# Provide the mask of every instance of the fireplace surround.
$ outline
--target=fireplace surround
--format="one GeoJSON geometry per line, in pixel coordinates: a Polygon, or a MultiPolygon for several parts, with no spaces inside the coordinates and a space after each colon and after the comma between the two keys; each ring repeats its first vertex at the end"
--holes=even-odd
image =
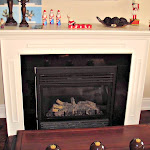
{"type": "Polygon", "coordinates": [[[58,54],[128,54],[132,55],[130,70],[127,99],[125,117],[124,125],[138,124],[139,122],[145,79],[147,59],[148,55],[149,47],[149,42],[150,34],[147,28],[143,26],[135,27],[129,27],[122,29],[108,29],[94,25],[92,30],[67,30],[66,25],[62,25],[60,29],[48,27],[44,30],[20,30],[16,27],[13,28],[13,30],[6,30],[0,31],[0,46],[2,62],[2,68],[4,88],[5,103],[6,109],[6,114],[8,135],[15,135],[18,130],[25,130],[24,123],[23,96],[22,91],[21,61],[20,58],[21,55],[35,55],[58,54]]]}

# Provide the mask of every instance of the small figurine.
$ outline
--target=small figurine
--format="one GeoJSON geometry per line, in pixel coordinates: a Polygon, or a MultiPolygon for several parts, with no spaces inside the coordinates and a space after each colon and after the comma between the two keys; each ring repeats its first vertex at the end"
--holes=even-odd
{"type": "Polygon", "coordinates": [[[60,10],[58,10],[57,13],[56,17],[56,21],[57,25],[61,25],[61,17],[60,10]]]}
{"type": "Polygon", "coordinates": [[[90,147],[90,150],[104,150],[105,149],[103,144],[99,141],[96,141],[92,143],[90,147]]]}
{"type": "Polygon", "coordinates": [[[52,8],[50,11],[49,18],[50,24],[54,24],[54,13],[52,8]]]}
{"type": "Polygon", "coordinates": [[[144,150],[144,144],[142,140],[138,138],[135,138],[131,140],[129,145],[130,149],[131,150],[144,150]]]}
{"type": "Polygon", "coordinates": [[[132,4],[133,12],[132,10],[133,14],[133,18],[129,20],[134,22],[131,23],[134,25],[138,25],[139,23],[139,19],[137,19],[137,12],[139,9],[139,4],[138,0],[132,0],[132,4]]]}
{"type": "Polygon", "coordinates": [[[5,23],[5,22],[3,18],[1,18],[0,22],[0,26],[3,30],[5,23]]]}
{"type": "Polygon", "coordinates": [[[77,23],[75,21],[68,16],[67,15],[68,21],[68,26],[71,25],[73,26],[77,23]]]}
{"type": "Polygon", "coordinates": [[[46,9],[45,11],[44,9],[42,18],[43,22],[43,26],[44,24],[46,27],[47,23],[47,18],[46,9]]]}
{"type": "Polygon", "coordinates": [[[49,145],[46,149],[47,150],[61,150],[59,146],[55,144],[53,144],[49,145]]]}

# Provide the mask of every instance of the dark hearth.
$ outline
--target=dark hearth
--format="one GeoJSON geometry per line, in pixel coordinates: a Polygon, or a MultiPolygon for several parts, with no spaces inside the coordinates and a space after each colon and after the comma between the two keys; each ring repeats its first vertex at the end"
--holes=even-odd
{"type": "Polygon", "coordinates": [[[127,98],[129,75],[130,71],[131,55],[129,54],[77,54],[73,54],[69,55],[59,54],[54,55],[22,55],[21,57],[22,81],[24,114],[25,130],[37,129],[38,124],[39,128],[48,129],[50,123],[52,128],[67,128],[84,127],[92,127],[112,125],[123,125],[126,107],[126,102],[127,98]],[[91,115],[87,115],[87,111],[81,111],[81,109],[76,112],[72,113],[68,112],[68,115],[65,111],[63,116],[56,116],[53,111],[53,116],[47,115],[55,105],[55,108],[60,105],[57,101],[57,99],[64,103],[68,103],[72,104],[71,97],[75,98],[75,104],[88,101],[95,103],[96,107],[99,109],[99,113],[93,111],[89,111],[91,115]],[[36,105],[37,106],[35,98],[35,76],[34,67],[51,68],[51,76],[49,81],[47,81],[48,76],[41,76],[40,81],[41,86],[40,97],[43,97],[42,104],[40,108],[41,119],[39,113],[37,117],[36,109],[37,111],[36,105]],[[95,71],[103,69],[94,69],[97,67],[106,67],[108,72],[108,69],[114,66],[117,68],[116,76],[116,80],[115,84],[112,84],[113,76],[107,76],[107,78],[103,78],[103,75],[96,76],[95,71]],[[73,68],[73,73],[70,78],[67,73],[63,74],[65,68],[73,68]],[[115,87],[113,92],[112,89],[112,85],[115,87]],[[58,71],[60,79],[56,74],[58,71]],[[93,70],[87,69],[88,68],[93,68],[93,70]],[[81,67],[83,69],[76,70],[81,67]],[[82,74],[76,74],[80,72],[82,74]],[[91,74],[94,72],[94,76],[91,74]],[[66,121],[68,122],[66,126],[66,121]],[[94,78],[94,82],[92,81],[94,78]]]}

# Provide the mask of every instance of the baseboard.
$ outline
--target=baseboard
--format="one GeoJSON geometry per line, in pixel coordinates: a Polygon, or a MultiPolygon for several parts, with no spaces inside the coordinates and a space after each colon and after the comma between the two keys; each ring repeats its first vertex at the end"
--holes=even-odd
{"type": "Polygon", "coordinates": [[[141,111],[142,110],[150,110],[150,98],[143,98],[142,105],[141,111]]]}
{"type": "Polygon", "coordinates": [[[4,104],[0,104],[0,118],[6,118],[5,107],[5,105],[4,104]]]}

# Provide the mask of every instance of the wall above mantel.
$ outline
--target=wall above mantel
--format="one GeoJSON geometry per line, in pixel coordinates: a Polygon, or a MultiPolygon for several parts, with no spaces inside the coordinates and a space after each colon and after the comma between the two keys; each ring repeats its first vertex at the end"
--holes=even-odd
{"type": "MultiPolygon", "coordinates": [[[[68,15],[72,17],[77,23],[97,23],[97,21],[95,17],[98,16],[102,19],[103,19],[108,16],[111,17],[116,17],[114,16],[120,17],[124,17],[129,21],[130,18],[132,18],[132,1],[122,0],[93,0],[95,1],[91,0],[43,0],[42,3],[43,11],[44,9],[48,11],[49,13],[50,9],[53,9],[55,14],[59,8],[62,14],[62,22],[65,23],[68,21],[67,16],[68,15]]],[[[149,10],[150,2],[150,1],[139,1],[140,5],[140,9],[137,16],[138,16],[138,19],[140,19],[140,23],[148,25],[149,23],[149,18],[148,14],[150,14],[150,8],[149,10]]]]}

